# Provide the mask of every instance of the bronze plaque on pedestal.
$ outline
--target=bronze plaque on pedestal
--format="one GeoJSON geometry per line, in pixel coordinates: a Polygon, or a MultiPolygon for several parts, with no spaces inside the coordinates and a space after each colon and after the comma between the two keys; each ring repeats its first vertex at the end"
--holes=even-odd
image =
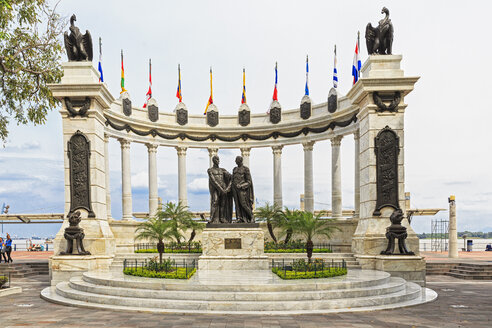
{"type": "Polygon", "coordinates": [[[225,245],[225,249],[241,249],[241,238],[225,238],[224,241],[225,245]]]}

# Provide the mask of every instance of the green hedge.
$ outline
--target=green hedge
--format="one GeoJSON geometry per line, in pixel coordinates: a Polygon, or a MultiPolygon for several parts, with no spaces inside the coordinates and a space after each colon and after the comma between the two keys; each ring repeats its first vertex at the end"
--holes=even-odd
{"type": "Polygon", "coordinates": [[[334,268],[326,269],[322,271],[291,271],[289,270],[285,271],[279,268],[272,268],[272,272],[276,274],[281,278],[286,280],[295,279],[311,279],[326,278],[344,275],[348,273],[346,268],[334,268]]]}
{"type": "MultiPolygon", "coordinates": [[[[202,251],[201,249],[197,249],[191,248],[190,250],[186,249],[165,249],[164,253],[202,253],[202,251]]],[[[135,250],[135,253],[158,253],[157,249],[142,249],[140,250],[135,250]]]]}
{"type": "MultiPolygon", "coordinates": [[[[307,252],[306,249],[265,249],[265,253],[305,253],[307,252]]],[[[313,253],[332,253],[332,251],[330,249],[326,248],[322,248],[320,249],[313,249],[313,253]]]]}
{"type": "Polygon", "coordinates": [[[189,268],[187,273],[185,268],[178,267],[176,271],[169,272],[161,271],[155,271],[146,269],[138,268],[127,268],[123,270],[124,274],[129,275],[143,277],[152,278],[175,279],[188,279],[196,272],[196,268],[190,269],[189,268]]]}
{"type": "Polygon", "coordinates": [[[0,276],[0,288],[5,284],[8,282],[8,277],[6,276],[0,276]]]}

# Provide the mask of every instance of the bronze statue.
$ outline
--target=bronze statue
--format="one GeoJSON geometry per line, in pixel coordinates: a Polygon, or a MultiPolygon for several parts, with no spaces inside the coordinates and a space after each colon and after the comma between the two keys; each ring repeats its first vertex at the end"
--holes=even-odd
{"type": "Polygon", "coordinates": [[[238,223],[255,223],[253,212],[254,195],[252,179],[249,168],[243,165],[243,159],[241,156],[237,156],[235,161],[238,166],[233,169],[232,180],[232,188],[236,213],[236,218],[238,223]]]}
{"type": "Polygon", "coordinates": [[[395,245],[395,239],[398,239],[398,244],[400,255],[414,255],[414,252],[408,251],[405,241],[407,237],[407,231],[406,227],[402,226],[401,223],[404,217],[401,209],[396,209],[390,217],[391,225],[387,228],[386,237],[388,240],[388,244],[386,250],[382,251],[380,255],[395,255],[394,251],[395,245]]]}
{"type": "Polygon", "coordinates": [[[93,55],[92,43],[92,39],[88,29],[83,36],[78,28],[74,24],[76,17],[74,13],[70,19],[70,34],[67,32],[64,33],[64,41],[66,50],[69,61],[92,61],[93,55]]]}
{"type": "Polygon", "coordinates": [[[224,169],[219,167],[219,157],[216,155],[212,157],[213,167],[208,169],[207,171],[209,178],[210,201],[211,205],[210,212],[210,223],[232,223],[232,209],[231,174],[224,169]]]}
{"type": "Polygon", "coordinates": [[[383,19],[379,21],[379,25],[375,28],[372,27],[371,23],[367,23],[365,35],[367,50],[369,55],[377,54],[388,55],[392,55],[392,46],[394,30],[391,20],[389,17],[389,10],[384,6],[381,13],[386,15],[383,19]]]}
{"type": "Polygon", "coordinates": [[[67,241],[67,247],[65,252],[61,252],[60,255],[90,255],[91,253],[85,250],[83,244],[83,239],[85,236],[83,229],[78,226],[81,220],[80,214],[81,216],[80,210],[68,215],[69,227],[65,228],[64,236],[67,241]],[[73,254],[73,245],[74,241],[76,241],[78,254],[73,254]]]}

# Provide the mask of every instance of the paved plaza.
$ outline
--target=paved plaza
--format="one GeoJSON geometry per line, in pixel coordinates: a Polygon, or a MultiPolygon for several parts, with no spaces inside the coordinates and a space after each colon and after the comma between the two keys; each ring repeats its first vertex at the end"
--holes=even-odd
{"type": "Polygon", "coordinates": [[[359,328],[382,327],[492,327],[492,282],[466,282],[446,276],[428,276],[428,286],[440,294],[437,300],[427,304],[395,310],[324,315],[257,316],[237,315],[194,315],[131,313],[94,310],[62,306],[46,302],[39,297],[40,290],[49,285],[48,276],[44,275],[16,280],[12,285],[23,287],[23,293],[0,298],[0,306],[1,312],[0,323],[2,327],[164,327],[314,327],[355,327],[359,328]]]}

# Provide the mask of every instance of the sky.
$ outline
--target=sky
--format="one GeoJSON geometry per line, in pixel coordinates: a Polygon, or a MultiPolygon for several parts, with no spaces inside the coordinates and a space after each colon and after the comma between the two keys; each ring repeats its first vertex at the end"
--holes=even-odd
{"type": "MultiPolygon", "coordinates": [[[[394,28],[393,54],[403,54],[402,68],[407,76],[421,76],[413,92],[405,98],[405,190],[411,193],[411,208],[448,208],[447,196],[456,195],[459,230],[492,231],[492,188],[490,123],[492,119],[492,109],[485,96],[490,92],[486,80],[491,76],[489,13],[492,9],[491,2],[436,1],[191,1],[62,1],[58,6],[59,13],[68,19],[75,12],[80,31],[90,30],[95,46],[100,36],[103,44],[103,66],[105,81],[113,96],[117,97],[120,90],[120,50],[125,52],[125,85],[135,105],[143,105],[148,87],[148,59],[152,58],[153,95],[162,111],[172,111],[176,105],[177,65],[181,65],[183,101],[191,114],[202,114],[209,96],[209,68],[213,68],[214,86],[214,102],[221,115],[236,115],[240,105],[242,88],[242,68],[246,69],[247,101],[253,113],[265,113],[271,101],[274,83],[274,65],[278,61],[278,98],[284,110],[298,108],[304,92],[305,76],[305,57],[309,55],[309,85],[311,99],[315,104],[325,102],[332,84],[333,48],[337,44],[339,91],[344,96],[352,86],[351,69],[357,33],[361,31],[361,60],[366,61],[367,53],[363,36],[367,22],[377,25],[383,5],[389,9],[394,28]]],[[[64,196],[62,131],[59,108],[53,108],[44,126],[10,124],[10,136],[0,152],[0,203],[9,203],[11,213],[63,213],[64,196]]],[[[207,210],[209,206],[207,174],[208,154],[207,150],[189,149],[187,155],[188,202],[191,210],[207,210]]],[[[303,191],[302,145],[284,147],[282,161],[284,206],[299,207],[299,196],[303,191]]],[[[315,209],[331,209],[331,146],[328,140],[315,144],[313,153],[315,209]]],[[[252,149],[250,163],[257,200],[262,204],[273,199],[273,162],[271,149],[252,149]]],[[[148,211],[147,150],[143,144],[131,144],[131,160],[133,211],[148,211]]],[[[177,157],[175,149],[160,147],[157,154],[159,195],[165,201],[177,201],[177,157]]],[[[348,135],[342,141],[342,200],[344,209],[353,209],[354,169],[354,140],[348,135]]],[[[119,142],[110,140],[110,155],[112,214],[115,219],[121,217],[121,163],[119,142]]],[[[4,229],[20,235],[47,235],[57,233],[58,225],[5,225],[4,229]]],[[[413,217],[412,226],[416,232],[430,232],[432,217],[413,217]]],[[[230,171],[239,150],[220,150],[221,164],[230,171]]],[[[443,211],[434,218],[447,219],[448,213],[443,211]]],[[[97,67],[98,54],[96,46],[93,64],[97,67]]]]}

